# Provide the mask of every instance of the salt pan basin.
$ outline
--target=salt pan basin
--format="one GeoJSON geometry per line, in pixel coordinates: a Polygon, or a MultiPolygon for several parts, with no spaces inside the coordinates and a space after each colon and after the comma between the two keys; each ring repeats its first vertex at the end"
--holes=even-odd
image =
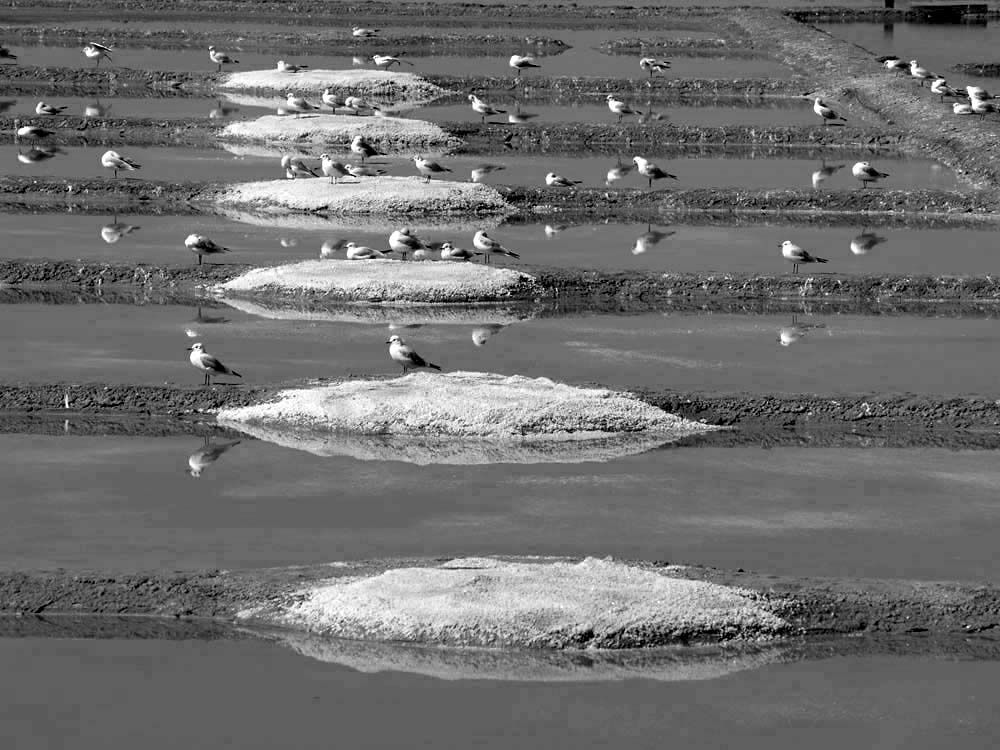
{"type": "Polygon", "coordinates": [[[469,372],[435,373],[421,371],[392,379],[367,379],[282,391],[272,402],[220,410],[217,422],[267,441],[321,455],[346,455],[362,460],[394,460],[422,465],[604,461],[644,451],[683,437],[717,428],[677,417],[626,393],[557,383],[548,379],[469,372]]]}
{"type": "Polygon", "coordinates": [[[670,576],[678,568],[648,569],[607,559],[588,558],[580,562],[542,560],[525,562],[485,558],[454,559],[438,566],[394,568],[372,576],[332,578],[296,592],[272,609],[249,610],[239,615],[330,636],[366,640],[427,643],[472,646],[544,648],[641,648],[693,641],[746,640],[774,637],[790,631],[787,623],[769,610],[765,598],[748,590],[670,576]]]}
{"type": "Polygon", "coordinates": [[[292,298],[307,292],[314,292],[331,301],[359,301],[385,303],[468,303],[529,298],[538,291],[534,277],[514,269],[489,267],[479,264],[451,262],[409,262],[382,259],[378,260],[314,260],[272,267],[253,269],[217,287],[224,296],[263,296],[292,298]]]}
{"type": "Polygon", "coordinates": [[[221,139],[271,143],[284,142],[300,145],[324,145],[340,142],[345,148],[358,133],[385,152],[429,148],[453,148],[462,144],[461,140],[452,136],[435,124],[419,120],[388,117],[358,117],[346,115],[311,113],[300,117],[265,115],[255,119],[235,121],[226,126],[219,135],[221,139]]]}
{"type": "Polygon", "coordinates": [[[289,92],[317,97],[328,87],[339,95],[351,94],[364,96],[383,101],[403,101],[415,104],[427,103],[443,95],[446,91],[413,73],[371,70],[336,70],[314,69],[291,73],[271,69],[267,70],[232,72],[225,76],[217,86],[220,90],[243,91],[266,91],[278,93],[283,96],[289,92]]]}
{"type": "Polygon", "coordinates": [[[496,190],[488,185],[437,180],[426,182],[418,176],[406,177],[382,176],[352,182],[330,183],[327,178],[283,179],[230,185],[214,197],[215,202],[222,207],[239,207],[259,213],[287,214],[297,212],[320,212],[337,215],[375,215],[383,217],[395,216],[403,220],[414,216],[451,214],[455,215],[502,214],[512,210],[496,190]]]}

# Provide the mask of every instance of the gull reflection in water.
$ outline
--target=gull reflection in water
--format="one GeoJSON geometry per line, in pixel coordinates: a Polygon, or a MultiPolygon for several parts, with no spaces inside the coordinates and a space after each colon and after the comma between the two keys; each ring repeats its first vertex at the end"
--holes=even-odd
{"type": "Polygon", "coordinates": [[[198,305],[196,308],[196,315],[191,321],[206,324],[223,324],[229,322],[229,318],[221,315],[207,315],[203,313],[202,306],[198,305]]]}
{"type": "Polygon", "coordinates": [[[117,217],[114,213],[112,223],[102,225],[100,231],[100,235],[103,241],[108,244],[115,244],[127,235],[140,229],[141,227],[137,225],[133,225],[117,221],[117,217]]]}
{"type": "Polygon", "coordinates": [[[218,119],[230,117],[240,112],[240,108],[237,106],[230,103],[224,103],[221,99],[217,99],[217,106],[210,111],[208,115],[210,119],[218,119]]]}
{"type": "Polygon", "coordinates": [[[473,329],[471,336],[473,342],[476,347],[483,347],[490,338],[506,328],[507,326],[503,324],[483,324],[473,329]]]}
{"type": "Polygon", "coordinates": [[[10,109],[17,103],[17,99],[7,99],[5,100],[0,100],[0,113],[5,113],[10,109]]]}
{"type": "Polygon", "coordinates": [[[26,164],[33,164],[46,161],[55,157],[64,152],[59,146],[34,146],[26,151],[18,151],[17,158],[19,162],[26,164]]]}
{"type": "Polygon", "coordinates": [[[635,168],[633,161],[623,165],[620,153],[617,158],[617,165],[608,170],[606,177],[605,184],[610,187],[616,182],[624,178],[635,168]]]}
{"type": "Polygon", "coordinates": [[[822,323],[800,323],[796,314],[793,314],[790,325],[782,326],[779,330],[779,334],[776,340],[782,347],[787,347],[798,342],[812,330],[817,329],[825,329],[826,325],[822,323]]]}
{"type": "Polygon", "coordinates": [[[569,228],[564,224],[555,224],[557,225],[546,224],[544,227],[544,233],[547,238],[552,238],[569,228]]]}
{"type": "Polygon", "coordinates": [[[826,165],[822,159],[820,168],[812,173],[811,179],[813,188],[817,188],[830,177],[845,166],[845,164],[833,165],[826,165]]]}
{"type": "Polygon", "coordinates": [[[518,101],[515,105],[515,110],[508,113],[508,122],[511,124],[518,124],[525,123],[539,116],[537,113],[522,112],[520,103],[518,101]]]}
{"type": "Polygon", "coordinates": [[[329,259],[334,257],[338,252],[342,252],[346,247],[348,240],[342,239],[324,241],[320,250],[320,259],[329,259]]]}
{"type": "Polygon", "coordinates": [[[233,447],[241,443],[241,440],[232,441],[227,443],[213,443],[208,436],[205,436],[203,446],[189,456],[187,473],[194,478],[199,478],[206,467],[210,464],[215,462],[226,452],[233,447]]]}
{"type": "Polygon", "coordinates": [[[111,108],[111,106],[102,103],[99,99],[95,99],[92,103],[85,105],[84,112],[84,117],[103,117],[107,115],[111,108]]]}
{"type": "Polygon", "coordinates": [[[278,239],[281,247],[286,248],[296,247],[298,244],[298,239],[294,238],[282,237],[278,239]]]}
{"type": "Polygon", "coordinates": [[[640,255],[645,253],[666,238],[676,234],[676,231],[665,231],[653,230],[651,224],[647,224],[647,231],[637,238],[631,252],[634,255],[640,255]]]}
{"type": "Polygon", "coordinates": [[[869,232],[867,229],[863,229],[861,233],[852,239],[850,243],[850,249],[853,254],[859,256],[866,255],[879,244],[884,243],[888,241],[886,237],[880,236],[873,232],[869,232]]]}

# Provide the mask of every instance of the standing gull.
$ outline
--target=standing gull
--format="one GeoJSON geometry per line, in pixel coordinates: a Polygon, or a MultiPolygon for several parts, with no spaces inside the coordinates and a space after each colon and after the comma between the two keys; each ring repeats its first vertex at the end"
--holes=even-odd
{"type": "Polygon", "coordinates": [[[654,72],[663,72],[670,68],[671,64],[669,60],[659,60],[653,57],[644,57],[639,60],[639,65],[642,70],[648,71],[650,80],[652,79],[654,72]]]}
{"type": "Polygon", "coordinates": [[[412,159],[417,169],[425,178],[425,182],[430,182],[432,175],[439,175],[445,172],[453,172],[449,167],[444,167],[437,162],[426,158],[419,154],[413,156],[412,159]]]}
{"type": "Polygon", "coordinates": [[[489,263],[489,258],[494,254],[504,255],[515,259],[520,258],[519,254],[506,248],[494,239],[490,238],[484,230],[478,230],[474,236],[473,241],[474,247],[485,254],[485,261],[489,263]]]}
{"type": "Polygon", "coordinates": [[[189,356],[190,363],[196,368],[202,370],[205,374],[204,385],[207,386],[211,385],[210,379],[211,375],[229,375],[237,377],[242,377],[239,373],[229,368],[214,356],[205,351],[202,343],[198,342],[187,349],[192,353],[189,356]]]}
{"type": "Polygon", "coordinates": [[[634,156],[633,161],[636,166],[638,173],[648,178],[648,187],[652,187],[652,181],[667,178],[678,180],[676,176],[665,171],[652,162],[641,156],[634,156]]]}
{"type": "Polygon", "coordinates": [[[100,160],[102,167],[114,170],[114,177],[117,178],[119,170],[134,171],[141,168],[141,165],[132,160],[122,156],[112,149],[103,154],[100,160]]]}
{"type": "Polygon", "coordinates": [[[218,244],[206,236],[195,233],[192,233],[186,238],[184,243],[187,249],[197,254],[198,258],[198,265],[202,265],[204,255],[222,254],[230,251],[229,249],[218,244]]]}
{"type": "Polygon", "coordinates": [[[529,55],[521,55],[513,54],[509,60],[509,66],[517,71],[516,76],[520,77],[522,69],[530,68],[540,68],[541,66],[535,62],[533,57],[529,55]]]}
{"type": "Polygon", "coordinates": [[[221,72],[223,64],[238,64],[239,60],[224,52],[217,50],[213,44],[208,49],[209,55],[212,62],[217,64],[218,66],[217,72],[221,72]]]}
{"type": "Polygon", "coordinates": [[[800,264],[816,263],[828,263],[827,259],[814,256],[799,246],[787,240],[778,246],[781,248],[783,257],[793,264],[793,273],[798,273],[798,268],[800,264]]]}
{"type": "Polygon", "coordinates": [[[101,59],[106,58],[110,63],[112,60],[110,52],[111,48],[95,42],[90,42],[82,48],[83,54],[90,59],[96,59],[95,67],[99,67],[101,59]]]}
{"type": "Polygon", "coordinates": [[[430,246],[421,239],[407,227],[393,231],[390,235],[389,240],[389,246],[392,251],[400,254],[404,260],[409,253],[417,251],[421,249],[430,249],[430,246]]]}
{"type": "Polygon", "coordinates": [[[389,346],[389,357],[402,366],[403,375],[406,375],[409,369],[430,368],[441,372],[441,368],[437,365],[426,361],[418,354],[398,335],[393,335],[386,342],[389,346]]]}
{"type": "Polygon", "coordinates": [[[881,172],[871,166],[869,162],[863,161],[855,164],[852,169],[852,173],[862,184],[862,188],[867,188],[869,182],[876,182],[881,179],[888,177],[890,174],[881,172]]]}
{"type": "Polygon", "coordinates": [[[940,101],[943,102],[945,97],[960,98],[965,98],[962,93],[948,85],[946,79],[942,78],[936,78],[931,85],[931,91],[940,96],[940,101]]]}
{"type": "Polygon", "coordinates": [[[285,170],[286,178],[291,179],[295,179],[299,177],[317,177],[319,176],[313,169],[306,165],[302,157],[289,154],[285,154],[280,161],[281,167],[285,170]]]}
{"type": "Polygon", "coordinates": [[[624,100],[618,98],[613,94],[608,94],[606,97],[607,106],[612,113],[618,115],[618,122],[621,123],[624,115],[637,115],[641,116],[644,112],[633,108],[627,104],[624,100]]]}
{"type": "Polygon", "coordinates": [[[320,155],[321,161],[321,169],[324,175],[329,177],[331,183],[337,183],[340,177],[345,177],[350,175],[349,171],[341,162],[333,160],[326,152],[320,155]]]}
{"type": "Polygon", "coordinates": [[[840,115],[823,101],[821,97],[815,97],[807,94],[803,96],[814,99],[813,110],[816,115],[823,119],[824,125],[828,125],[831,121],[847,122],[846,118],[840,115]]]}
{"type": "Polygon", "coordinates": [[[468,99],[471,103],[472,110],[482,115],[482,121],[484,124],[487,117],[502,114],[506,114],[507,110],[497,109],[481,99],[475,93],[469,93],[468,99]]]}
{"type": "Polygon", "coordinates": [[[316,110],[320,108],[307,101],[304,97],[298,96],[293,92],[286,92],[286,108],[294,112],[297,119],[301,113],[316,110]]]}
{"type": "Polygon", "coordinates": [[[908,72],[910,65],[897,56],[892,55],[877,57],[878,61],[883,64],[885,68],[894,72],[897,77],[902,72],[908,72]]]}
{"type": "Polygon", "coordinates": [[[362,163],[364,163],[366,157],[381,156],[385,155],[368,142],[360,133],[354,136],[350,146],[351,152],[361,156],[362,163]]]}
{"type": "Polygon", "coordinates": [[[345,102],[340,98],[333,94],[330,88],[325,88],[321,96],[321,101],[335,111],[337,107],[344,106],[345,102]]]}
{"type": "Polygon", "coordinates": [[[916,60],[910,60],[910,74],[913,78],[917,79],[922,87],[925,80],[932,80],[941,77],[936,74],[931,72],[927,69],[920,66],[916,60]]]}

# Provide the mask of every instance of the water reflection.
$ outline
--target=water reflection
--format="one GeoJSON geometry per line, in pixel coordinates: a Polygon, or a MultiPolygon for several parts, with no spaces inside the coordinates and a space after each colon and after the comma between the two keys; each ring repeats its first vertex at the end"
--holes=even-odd
{"type": "Polygon", "coordinates": [[[634,163],[623,164],[620,153],[617,158],[617,164],[607,171],[605,182],[606,186],[611,186],[616,182],[627,176],[635,167],[634,163]]]}
{"type": "Polygon", "coordinates": [[[793,314],[790,324],[779,329],[779,334],[776,340],[781,346],[786,347],[790,346],[798,342],[812,330],[817,329],[826,329],[826,323],[799,323],[797,314],[793,314]]]}
{"type": "Polygon", "coordinates": [[[850,248],[852,253],[857,256],[866,255],[879,244],[887,242],[887,238],[864,229],[862,233],[853,238],[850,243],[850,248]]]}
{"type": "Polygon", "coordinates": [[[330,259],[334,258],[336,254],[345,250],[348,240],[342,239],[324,241],[320,249],[320,259],[330,259]]]}
{"type": "Polygon", "coordinates": [[[846,164],[832,165],[825,165],[825,159],[821,161],[821,167],[812,173],[811,179],[813,188],[819,188],[821,184],[838,171],[847,165],[846,164]]]}
{"type": "Polygon", "coordinates": [[[0,113],[4,113],[11,109],[18,101],[15,99],[11,99],[9,100],[0,100],[0,113]]]}
{"type": "Polygon", "coordinates": [[[507,327],[502,324],[486,324],[476,327],[472,332],[471,337],[475,346],[480,347],[484,346],[489,339],[507,327]]]}
{"type": "Polygon", "coordinates": [[[92,103],[87,104],[84,109],[84,117],[103,117],[107,115],[112,106],[103,104],[99,99],[95,99],[92,103]]]}
{"type": "Polygon", "coordinates": [[[230,104],[224,103],[222,99],[217,99],[217,106],[210,111],[208,115],[210,119],[218,119],[230,117],[240,112],[240,107],[230,104]]]}
{"type": "Polygon", "coordinates": [[[203,445],[197,450],[189,456],[187,473],[194,478],[200,478],[202,473],[207,466],[217,461],[222,455],[235,446],[240,444],[242,440],[237,440],[226,443],[213,443],[210,438],[206,435],[203,445]]]}
{"type": "Polygon", "coordinates": [[[142,228],[137,225],[133,225],[117,221],[117,216],[113,214],[113,222],[102,226],[100,230],[100,235],[103,241],[108,244],[116,244],[124,237],[142,228]]]}
{"type": "Polygon", "coordinates": [[[677,233],[674,231],[665,231],[653,230],[648,223],[646,232],[637,237],[632,250],[632,255],[638,255],[646,253],[664,239],[677,233]]]}
{"type": "Polygon", "coordinates": [[[43,162],[56,157],[58,155],[64,153],[64,150],[57,146],[34,146],[26,151],[19,150],[17,154],[18,161],[25,164],[34,164],[43,162]]]}
{"type": "Polygon", "coordinates": [[[196,315],[192,320],[199,323],[212,325],[213,324],[223,324],[229,322],[230,319],[222,315],[208,315],[204,314],[201,304],[196,307],[196,315]]]}

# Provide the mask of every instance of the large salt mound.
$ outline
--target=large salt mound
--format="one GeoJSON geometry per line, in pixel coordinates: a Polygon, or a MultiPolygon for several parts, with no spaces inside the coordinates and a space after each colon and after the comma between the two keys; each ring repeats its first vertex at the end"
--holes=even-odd
{"type": "Polygon", "coordinates": [[[408,262],[384,259],[380,260],[316,260],[271,267],[253,269],[219,286],[222,293],[263,293],[279,297],[299,294],[304,291],[320,293],[328,300],[380,302],[451,303],[505,300],[527,298],[537,291],[533,277],[513,269],[489,267],[480,264],[449,262],[408,262]]]}
{"type": "Polygon", "coordinates": [[[749,639],[774,636],[788,632],[788,624],[767,609],[762,596],[748,590],[680,578],[614,561],[589,558],[581,562],[515,562],[474,558],[453,560],[436,567],[395,568],[373,576],[331,579],[295,593],[275,609],[242,613],[244,617],[262,617],[279,624],[331,636],[355,639],[499,647],[566,648],[637,648],[700,640],[749,639]]]}
{"type": "Polygon", "coordinates": [[[383,176],[332,185],[327,178],[283,179],[230,185],[215,196],[216,203],[223,207],[235,206],[259,212],[285,213],[292,212],[324,212],[329,214],[394,216],[404,221],[414,216],[434,214],[495,214],[509,212],[511,208],[496,190],[484,184],[434,180],[426,182],[418,176],[408,177],[383,176]]]}
{"type": "Polygon", "coordinates": [[[272,91],[283,95],[290,91],[303,95],[318,96],[328,87],[339,95],[352,94],[382,100],[397,101],[402,100],[415,104],[428,102],[448,92],[413,73],[371,70],[333,70],[315,69],[292,73],[271,70],[233,72],[225,76],[216,87],[222,90],[261,91],[272,91]]]}
{"type": "Polygon", "coordinates": [[[346,149],[355,135],[361,134],[384,152],[430,148],[452,148],[462,144],[461,140],[452,136],[435,124],[420,120],[389,117],[358,117],[330,114],[311,114],[298,117],[267,115],[255,119],[235,121],[226,126],[218,136],[222,139],[235,139],[248,141],[293,143],[298,145],[328,146],[340,142],[339,148],[346,149]]]}
{"type": "Polygon", "coordinates": [[[281,391],[271,403],[220,410],[218,422],[264,440],[322,455],[345,455],[364,460],[392,460],[423,464],[449,463],[464,464],[604,461],[643,451],[714,427],[674,416],[625,393],[560,384],[547,379],[465,372],[438,374],[419,372],[392,379],[353,380],[330,385],[281,391]]]}
{"type": "Polygon", "coordinates": [[[648,649],[590,650],[584,659],[577,651],[526,649],[454,648],[333,638],[282,629],[272,634],[273,638],[304,656],[323,662],[339,664],[361,673],[402,672],[446,680],[469,680],[576,682],[618,681],[630,679],[647,679],[661,681],[687,681],[715,679],[741,671],[759,669],[770,664],[786,662],[796,657],[795,647],[784,641],[731,643],[700,647],[682,646],[648,649]]]}

